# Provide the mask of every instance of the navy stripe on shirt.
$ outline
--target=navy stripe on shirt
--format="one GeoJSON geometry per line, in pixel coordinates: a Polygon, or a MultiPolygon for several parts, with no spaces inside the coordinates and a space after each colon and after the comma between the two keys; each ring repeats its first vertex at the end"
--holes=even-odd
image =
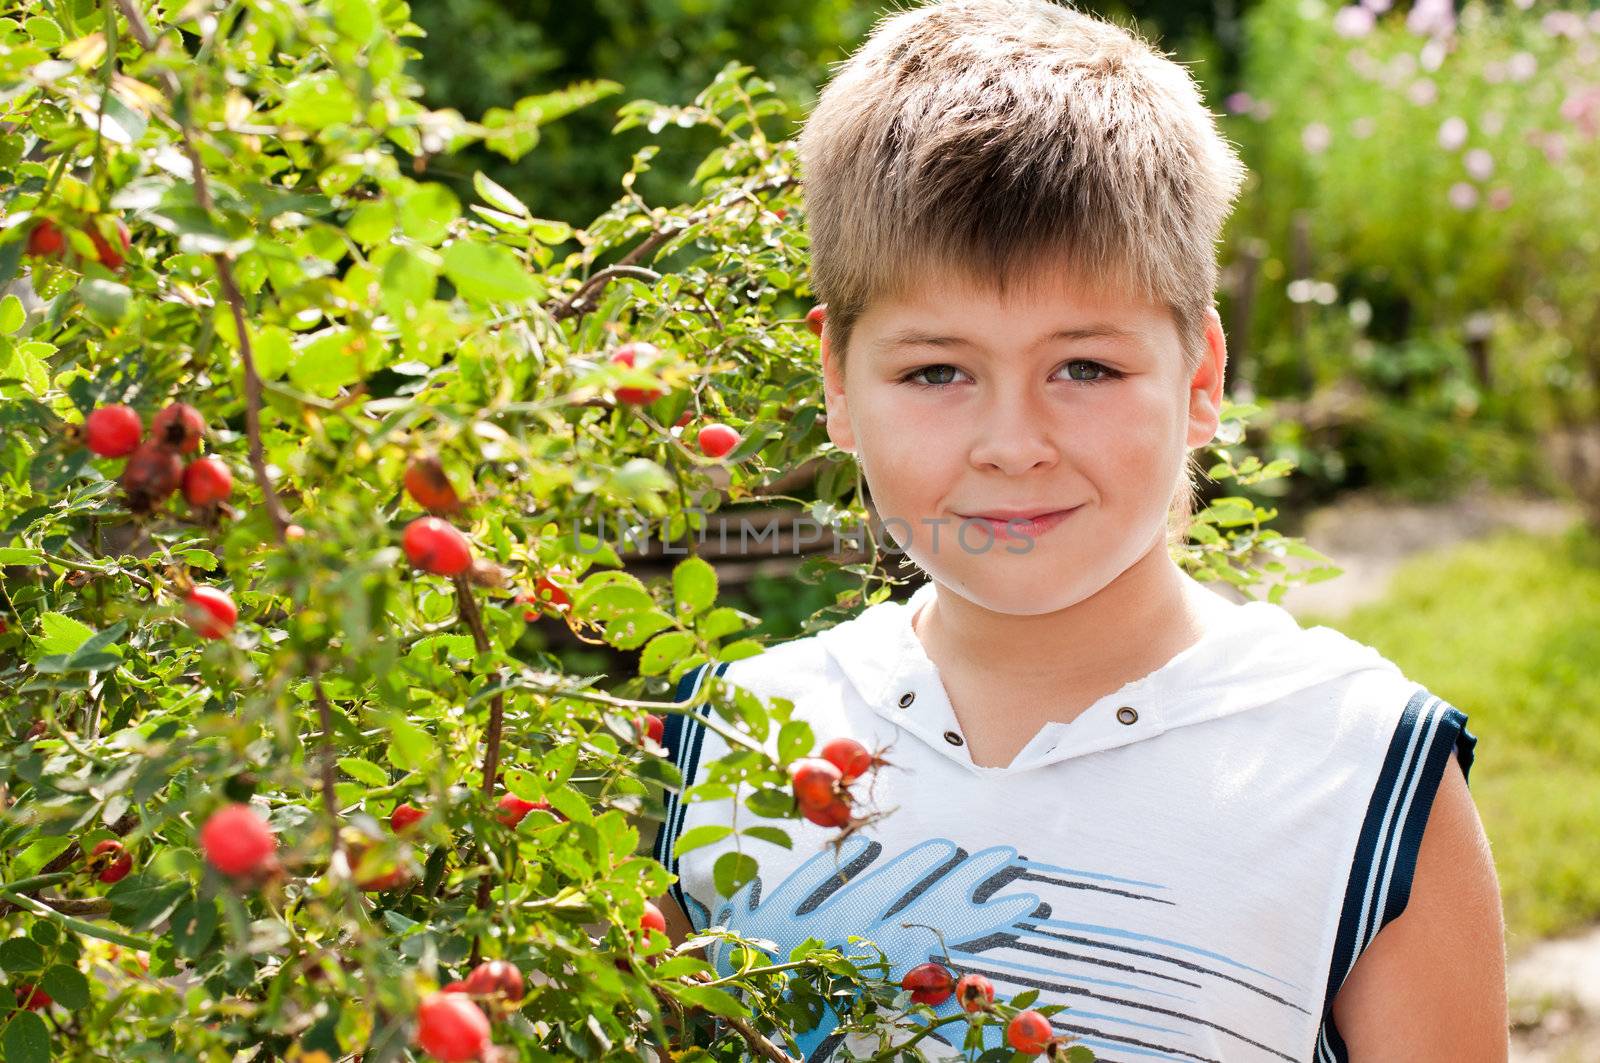
{"type": "MultiPolygon", "coordinates": [[[[652,852],[655,859],[676,876],[679,868],[675,847],[688,813],[681,794],[694,784],[706,728],[699,718],[713,711],[708,701],[695,709],[695,715],[670,714],[663,729],[662,744],[681,775],[682,790],[666,794],[664,820],[659,828],[652,852]]],[[[698,695],[708,665],[701,665],[681,676],[673,701],[680,703],[688,702],[698,695]]],[[[693,926],[694,920],[691,907],[678,880],[669,889],[669,893],[693,926]]],[[[717,664],[715,675],[724,676],[731,661],[717,664]]]]}
{"type": "Polygon", "coordinates": [[[1361,954],[1384,926],[1400,916],[1407,904],[1423,832],[1452,749],[1456,752],[1464,777],[1469,777],[1477,738],[1466,727],[1467,715],[1420,687],[1409,700],[1394,733],[1364,821],[1353,860],[1333,952],[1316,1052],[1315,1063],[1349,1063],[1349,1054],[1332,1016],[1333,1001],[1361,954]]]}

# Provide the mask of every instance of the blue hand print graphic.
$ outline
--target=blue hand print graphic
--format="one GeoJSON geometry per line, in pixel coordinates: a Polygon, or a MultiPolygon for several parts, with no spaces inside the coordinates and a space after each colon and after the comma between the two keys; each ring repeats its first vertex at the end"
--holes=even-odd
{"type": "MultiPolygon", "coordinates": [[[[1010,930],[1017,921],[1036,913],[1041,901],[1032,893],[998,893],[991,880],[1003,882],[1018,853],[1012,847],[994,847],[971,855],[945,838],[922,842],[874,869],[871,865],[884,853],[881,845],[858,836],[847,840],[837,854],[827,850],[803,864],[765,896],[760,879],[753,880],[719,908],[713,921],[747,937],[772,941],[780,958],[810,937],[836,947],[847,947],[849,936],[865,937],[880,947],[893,965],[891,976],[897,982],[910,967],[932,958],[944,958],[938,937],[926,927],[937,927],[949,946],[1010,930]]],[[[838,1021],[829,1013],[816,1028],[796,1038],[807,1060],[824,1060],[840,1040],[833,1034],[838,1021]]],[[[708,954],[724,976],[733,973],[726,943],[712,945],[708,954]]],[[[936,1009],[940,1014],[951,1014],[957,1006],[953,998],[936,1009]]]]}

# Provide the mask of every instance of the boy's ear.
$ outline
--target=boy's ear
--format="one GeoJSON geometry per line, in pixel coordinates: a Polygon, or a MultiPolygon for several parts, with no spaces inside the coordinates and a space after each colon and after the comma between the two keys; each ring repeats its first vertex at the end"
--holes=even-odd
{"type": "Polygon", "coordinates": [[[856,444],[849,416],[845,393],[843,368],[832,355],[831,332],[824,324],[821,340],[822,361],[826,422],[826,427],[831,443],[842,451],[854,453],[856,444]]]}
{"type": "Polygon", "coordinates": [[[1189,391],[1187,446],[1191,449],[1207,445],[1213,440],[1220,426],[1220,414],[1227,356],[1226,341],[1219,315],[1214,306],[1207,310],[1205,333],[1206,351],[1188,385],[1189,391]]]}

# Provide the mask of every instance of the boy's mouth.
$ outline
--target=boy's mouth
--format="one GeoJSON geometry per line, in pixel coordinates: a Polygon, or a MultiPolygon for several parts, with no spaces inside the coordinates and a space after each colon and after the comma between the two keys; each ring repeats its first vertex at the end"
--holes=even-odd
{"type": "Polygon", "coordinates": [[[1032,510],[1008,510],[979,514],[956,514],[966,520],[979,520],[986,521],[997,539],[1038,536],[1052,529],[1082,506],[1044,511],[1032,510]]]}

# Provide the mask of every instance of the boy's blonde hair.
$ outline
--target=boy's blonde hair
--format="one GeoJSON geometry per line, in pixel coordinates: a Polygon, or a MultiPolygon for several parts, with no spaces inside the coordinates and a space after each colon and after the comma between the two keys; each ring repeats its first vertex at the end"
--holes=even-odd
{"type": "Polygon", "coordinates": [[[855,324],[871,301],[903,294],[940,269],[998,292],[1069,270],[1087,289],[1132,291],[1171,311],[1191,375],[1205,352],[1204,326],[1217,284],[1216,243],[1246,171],[1217,126],[1189,72],[1129,30],[1049,0],[938,0],[882,17],[867,41],[835,71],[799,136],[800,167],[810,241],[812,291],[826,309],[831,351],[843,362],[855,324]]]}

